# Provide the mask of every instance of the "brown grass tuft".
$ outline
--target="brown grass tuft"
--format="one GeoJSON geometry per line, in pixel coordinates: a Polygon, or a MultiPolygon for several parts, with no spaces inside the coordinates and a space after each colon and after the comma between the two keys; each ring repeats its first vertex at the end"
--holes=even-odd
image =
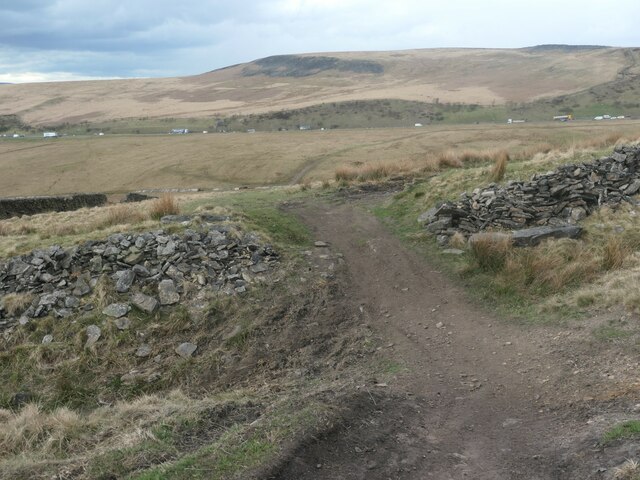
{"type": "Polygon", "coordinates": [[[163,194],[157,199],[152,202],[149,208],[149,214],[151,218],[158,220],[166,215],[176,215],[180,213],[180,209],[176,199],[172,194],[163,194]]]}
{"type": "Polygon", "coordinates": [[[636,480],[640,479],[640,465],[637,461],[629,459],[621,466],[614,469],[614,474],[613,478],[617,480],[636,480]]]}
{"type": "Polygon", "coordinates": [[[439,168],[449,167],[450,168],[462,168],[463,164],[459,157],[455,153],[451,151],[446,151],[448,152],[443,152],[437,155],[436,163],[439,168]]]}
{"type": "Polygon", "coordinates": [[[14,316],[19,315],[25,311],[29,307],[35,297],[31,294],[27,293],[11,293],[2,297],[2,306],[7,312],[10,316],[14,316]]]}
{"type": "Polygon", "coordinates": [[[358,176],[358,172],[356,169],[344,166],[336,169],[334,177],[336,181],[341,182],[351,182],[356,180],[358,176]]]}
{"type": "Polygon", "coordinates": [[[513,248],[511,238],[506,235],[486,233],[477,235],[472,238],[469,243],[470,251],[473,259],[479,268],[484,271],[496,273],[501,270],[504,266],[509,254],[513,248]]]}
{"type": "Polygon", "coordinates": [[[28,404],[18,412],[10,416],[4,423],[0,429],[0,452],[7,454],[13,454],[36,449],[50,453],[60,453],[68,454],[71,445],[74,441],[80,444],[84,443],[82,436],[82,431],[88,431],[87,426],[78,414],[66,408],[59,408],[50,413],[41,412],[39,407],[34,404],[28,404]]]}
{"type": "Polygon", "coordinates": [[[144,215],[136,208],[129,205],[119,205],[110,209],[108,212],[105,220],[106,226],[118,225],[134,223],[137,223],[145,219],[144,215]]]}
{"type": "Polygon", "coordinates": [[[510,160],[509,154],[505,151],[501,151],[497,154],[490,176],[490,182],[500,182],[504,177],[507,169],[507,165],[510,160]]]}
{"type": "Polygon", "coordinates": [[[627,242],[618,235],[613,235],[608,237],[603,247],[602,256],[602,270],[615,270],[621,268],[626,258],[630,255],[632,250],[627,242]]]}

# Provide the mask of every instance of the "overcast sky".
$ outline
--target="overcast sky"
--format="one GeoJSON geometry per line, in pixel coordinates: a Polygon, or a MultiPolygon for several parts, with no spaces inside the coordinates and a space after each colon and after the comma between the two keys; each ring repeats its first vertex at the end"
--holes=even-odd
{"type": "Polygon", "coordinates": [[[640,0],[392,0],[382,1],[354,0],[196,0],[0,0],[0,82],[17,82],[98,78],[175,76],[195,74],[275,54],[359,50],[387,50],[442,47],[519,47],[550,43],[640,46],[640,0]]]}

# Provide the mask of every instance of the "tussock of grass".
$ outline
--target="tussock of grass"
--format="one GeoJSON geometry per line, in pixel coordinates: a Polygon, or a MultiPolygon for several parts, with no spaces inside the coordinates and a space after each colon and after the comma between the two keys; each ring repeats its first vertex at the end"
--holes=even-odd
{"type": "Polygon", "coordinates": [[[640,480],[640,464],[636,461],[630,459],[620,466],[614,469],[614,474],[613,478],[617,480],[640,480]]]}
{"type": "Polygon", "coordinates": [[[400,173],[406,173],[412,170],[410,166],[402,163],[392,162],[384,163],[366,164],[358,167],[341,167],[336,169],[334,177],[337,182],[348,183],[356,181],[365,182],[380,181],[400,173]]]}
{"type": "Polygon", "coordinates": [[[32,452],[36,450],[43,454],[60,454],[78,449],[85,442],[84,433],[91,431],[91,426],[82,419],[79,414],[63,407],[50,412],[43,412],[37,404],[28,404],[17,413],[5,413],[0,434],[0,457],[25,452],[32,452]]]}
{"type": "Polygon", "coordinates": [[[491,182],[499,182],[503,180],[505,175],[508,163],[510,159],[509,155],[506,151],[501,151],[497,156],[495,160],[489,177],[491,182]]]}
{"type": "Polygon", "coordinates": [[[24,293],[10,293],[3,296],[1,302],[2,307],[5,309],[10,316],[14,316],[19,315],[27,309],[34,299],[34,297],[32,294],[24,293]]]}
{"type": "Polygon", "coordinates": [[[149,207],[149,214],[151,218],[158,220],[166,215],[176,215],[180,213],[180,209],[177,201],[174,195],[170,194],[163,194],[158,198],[152,201],[149,207]]]}
{"type": "Polygon", "coordinates": [[[508,257],[513,248],[510,238],[506,236],[498,235],[489,234],[479,235],[473,238],[469,243],[470,253],[478,268],[487,272],[500,272],[504,267],[508,257]]]}
{"type": "Polygon", "coordinates": [[[625,260],[632,252],[631,246],[619,235],[613,235],[608,237],[602,249],[602,270],[614,270],[619,269],[622,267],[625,260]]]}
{"type": "Polygon", "coordinates": [[[106,211],[104,217],[96,222],[95,228],[100,229],[112,226],[134,224],[142,222],[148,218],[143,211],[131,205],[121,204],[110,208],[106,211]]]}

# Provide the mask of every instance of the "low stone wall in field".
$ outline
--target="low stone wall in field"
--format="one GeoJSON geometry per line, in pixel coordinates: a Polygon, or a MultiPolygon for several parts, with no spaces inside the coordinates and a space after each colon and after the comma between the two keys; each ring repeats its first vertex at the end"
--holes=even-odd
{"type": "Polygon", "coordinates": [[[106,195],[102,194],[71,194],[73,195],[52,196],[17,197],[11,198],[0,198],[0,220],[17,216],[28,215],[53,211],[70,211],[85,207],[92,207],[105,205],[107,201],[106,195]]]}

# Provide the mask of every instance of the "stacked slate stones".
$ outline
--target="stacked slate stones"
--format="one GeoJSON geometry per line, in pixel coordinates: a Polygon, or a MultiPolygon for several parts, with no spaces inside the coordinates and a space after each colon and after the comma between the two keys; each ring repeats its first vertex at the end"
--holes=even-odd
{"type": "Polygon", "coordinates": [[[630,197],[640,192],[640,146],[625,146],[616,148],[611,156],[601,158],[591,163],[563,165],[553,172],[533,176],[529,182],[511,182],[503,186],[492,184],[485,188],[474,190],[471,194],[463,193],[459,201],[445,203],[426,212],[417,220],[424,225],[427,231],[435,235],[441,245],[446,245],[450,237],[458,231],[467,237],[486,229],[520,229],[543,226],[549,231],[556,227],[561,229],[584,218],[602,205],[617,205],[623,202],[636,202],[630,197]]]}
{"type": "Polygon", "coordinates": [[[151,313],[160,305],[171,305],[181,302],[188,283],[198,289],[207,288],[232,295],[244,293],[250,283],[270,270],[277,261],[278,255],[269,244],[263,244],[255,234],[236,235],[228,225],[207,225],[198,230],[187,229],[181,234],[170,234],[163,230],[137,234],[117,234],[109,236],[105,241],[90,241],[78,246],[67,248],[56,246],[12,258],[0,263],[0,306],[5,295],[16,293],[33,294],[34,300],[19,318],[9,318],[8,312],[0,308],[0,328],[10,326],[18,321],[22,323],[51,314],[59,318],[68,317],[79,311],[94,309],[91,295],[100,277],[106,276],[125,300],[123,304],[116,304],[105,310],[105,314],[118,317],[120,312],[128,313],[131,304],[151,313]]]}

